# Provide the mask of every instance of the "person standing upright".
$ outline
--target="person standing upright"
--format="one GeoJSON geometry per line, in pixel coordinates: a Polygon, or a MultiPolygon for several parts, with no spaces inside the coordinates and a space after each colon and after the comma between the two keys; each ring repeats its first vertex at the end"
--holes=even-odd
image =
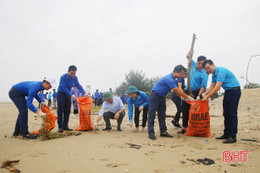
{"type": "Polygon", "coordinates": [[[53,101],[53,108],[56,109],[57,99],[57,93],[55,89],[53,89],[53,95],[52,93],[53,101]]]}
{"type": "Polygon", "coordinates": [[[94,92],[95,100],[94,98],[95,102],[95,106],[99,106],[99,97],[100,99],[99,93],[97,88],[95,94],[94,92]]]}
{"type": "Polygon", "coordinates": [[[76,75],[77,69],[77,67],[73,65],[71,65],[68,70],[68,73],[64,74],[60,77],[60,81],[58,89],[57,99],[58,105],[58,128],[59,128],[58,132],[62,133],[64,131],[62,130],[71,131],[74,129],[70,129],[68,125],[69,121],[70,112],[71,106],[71,96],[74,100],[78,100],[77,99],[71,92],[71,89],[74,84],[86,97],[89,97],[83,88],[80,84],[76,75]]]}

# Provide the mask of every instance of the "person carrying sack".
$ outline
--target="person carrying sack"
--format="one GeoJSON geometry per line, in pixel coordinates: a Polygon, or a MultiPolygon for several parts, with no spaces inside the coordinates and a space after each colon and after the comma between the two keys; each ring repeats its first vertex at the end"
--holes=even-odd
{"type": "Polygon", "coordinates": [[[19,114],[16,122],[15,129],[14,133],[13,134],[14,138],[20,134],[25,138],[32,139],[36,139],[38,135],[36,135],[29,133],[28,128],[28,107],[32,112],[37,113],[39,117],[43,116],[47,115],[46,114],[37,109],[32,103],[34,98],[41,104],[41,106],[45,105],[44,102],[43,98],[39,97],[38,94],[39,91],[48,90],[53,87],[55,83],[55,79],[51,77],[47,77],[42,81],[27,81],[16,84],[10,89],[9,94],[10,99],[13,101],[19,111],[19,114]]]}
{"type": "Polygon", "coordinates": [[[139,128],[139,120],[140,112],[143,111],[142,127],[142,131],[145,132],[147,132],[146,128],[145,130],[147,120],[148,108],[148,96],[143,91],[139,91],[135,86],[130,86],[128,89],[127,94],[129,95],[128,104],[128,112],[129,122],[129,126],[132,127],[133,123],[132,121],[133,117],[133,104],[135,108],[135,115],[134,119],[136,128],[134,130],[133,128],[133,132],[137,132],[139,128]]]}

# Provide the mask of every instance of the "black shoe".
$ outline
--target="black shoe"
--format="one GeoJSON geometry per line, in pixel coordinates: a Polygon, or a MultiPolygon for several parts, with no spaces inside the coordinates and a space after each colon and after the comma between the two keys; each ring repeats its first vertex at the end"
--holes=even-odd
{"type": "Polygon", "coordinates": [[[163,137],[173,138],[174,137],[166,132],[165,133],[161,133],[160,136],[163,137]]]}
{"type": "Polygon", "coordinates": [[[101,130],[105,131],[109,130],[113,129],[111,127],[107,128],[107,127],[101,130]]]}
{"type": "Polygon", "coordinates": [[[215,138],[217,139],[227,139],[228,137],[228,135],[223,134],[222,136],[218,137],[215,138]]]}
{"type": "Polygon", "coordinates": [[[13,137],[16,137],[20,135],[20,132],[14,132],[13,135],[13,137]]]}
{"type": "Polygon", "coordinates": [[[117,128],[117,131],[122,131],[121,127],[119,125],[117,128]]]}
{"type": "Polygon", "coordinates": [[[153,134],[149,134],[149,138],[153,140],[157,139],[155,138],[157,137],[153,134]]]}
{"type": "Polygon", "coordinates": [[[31,139],[35,139],[39,136],[37,135],[35,135],[30,133],[28,135],[24,135],[23,138],[31,139]]]}
{"type": "Polygon", "coordinates": [[[172,123],[174,127],[181,128],[181,125],[177,122],[174,120],[172,120],[171,123],[172,123]]]}
{"type": "Polygon", "coordinates": [[[59,133],[63,133],[63,128],[59,128],[58,131],[59,133]]]}
{"type": "Polygon", "coordinates": [[[222,142],[227,144],[230,143],[236,143],[237,141],[235,137],[228,137],[227,140],[226,140],[222,142]]]}
{"type": "Polygon", "coordinates": [[[71,129],[67,127],[67,128],[62,129],[65,131],[73,131],[73,129],[71,129]]]}

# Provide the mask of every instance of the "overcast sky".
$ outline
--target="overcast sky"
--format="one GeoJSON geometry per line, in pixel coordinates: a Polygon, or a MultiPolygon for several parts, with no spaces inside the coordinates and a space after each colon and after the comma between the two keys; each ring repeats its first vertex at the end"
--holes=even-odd
{"type": "MultiPolygon", "coordinates": [[[[57,0],[0,0],[0,68],[2,73],[0,77],[0,101],[8,100],[8,91],[12,85],[22,81],[39,81],[48,75],[53,75],[58,81],[62,74],[66,73],[68,66],[73,64],[78,67],[77,75],[82,86],[90,85],[93,92],[96,88],[102,91],[107,91],[110,87],[114,89],[123,81],[125,73],[133,69],[140,69],[149,77],[162,76],[172,72],[174,66],[180,64],[187,65],[186,56],[190,46],[192,34],[196,33],[198,39],[195,44],[194,60],[200,55],[204,55],[214,61],[216,65],[228,68],[237,76],[241,85],[245,85],[245,80],[239,76],[245,76],[247,63],[251,55],[260,54],[260,0],[183,0],[179,1],[169,0],[57,0]]],[[[249,74],[249,81],[260,83],[260,57],[254,57],[250,65],[249,74]]]]}

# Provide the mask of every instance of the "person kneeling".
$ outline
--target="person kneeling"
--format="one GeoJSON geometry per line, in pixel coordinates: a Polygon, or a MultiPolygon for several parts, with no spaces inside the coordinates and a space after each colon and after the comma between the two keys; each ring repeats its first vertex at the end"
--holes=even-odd
{"type": "Polygon", "coordinates": [[[94,129],[96,129],[98,125],[98,123],[102,118],[103,117],[107,127],[101,130],[107,131],[105,130],[111,130],[112,128],[110,123],[110,119],[114,119],[117,120],[118,126],[117,124],[117,129],[118,131],[122,131],[121,126],[122,121],[125,115],[125,107],[123,104],[123,103],[119,97],[113,96],[110,92],[106,92],[103,96],[105,102],[104,102],[96,120],[94,123],[94,129]],[[107,110],[107,112],[104,111],[107,110]]]}

